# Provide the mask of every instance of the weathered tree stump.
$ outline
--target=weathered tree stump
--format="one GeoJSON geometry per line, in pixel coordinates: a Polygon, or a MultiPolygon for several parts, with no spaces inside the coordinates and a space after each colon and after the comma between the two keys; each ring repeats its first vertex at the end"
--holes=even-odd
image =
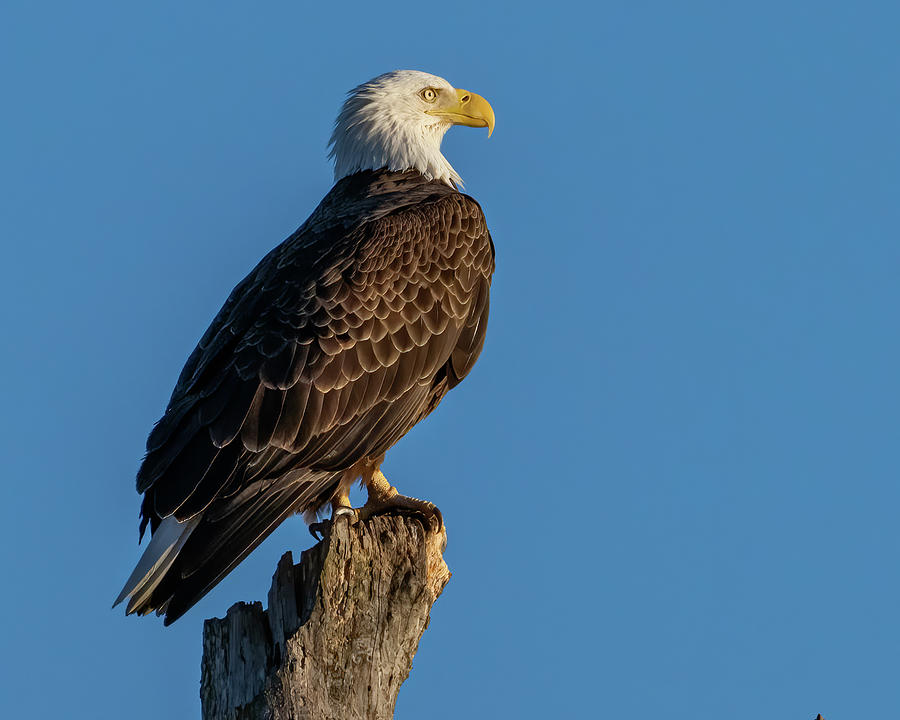
{"type": "Polygon", "coordinates": [[[422,520],[415,517],[381,516],[354,525],[345,517],[338,519],[327,538],[302,554],[301,562],[295,566],[290,552],[285,553],[277,567],[268,597],[269,607],[265,612],[260,602],[234,604],[223,619],[210,619],[204,623],[201,692],[203,720],[375,720],[392,718],[399,688],[408,676],[420,638],[428,624],[431,607],[451,577],[442,555],[446,542],[446,532],[426,531],[422,520]]]}

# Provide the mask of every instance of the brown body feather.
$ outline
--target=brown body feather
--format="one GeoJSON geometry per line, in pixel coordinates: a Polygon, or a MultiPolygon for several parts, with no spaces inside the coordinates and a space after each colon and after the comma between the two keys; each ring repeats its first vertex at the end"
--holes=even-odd
{"type": "Polygon", "coordinates": [[[293,512],[316,513],[332,499],[343,471],[365,458],[378,458],[438,405],[444,394],[467,375],[482,349],[487,322],[490,281],[494,265],[493,248],[481,209],[474,200],[439,182],[429,181],[416,172],[364,171],[340,180],[304,225],[265,257],[234,290],[186,363],[165,413],[148,438],[148,452],[137,476],[138,491],[143,493],[141,533],[148,524],[154,532],[165,517],[198,522],[152,594],[132,610],[166,612],[167,625],[182,615],[293,512]]]}

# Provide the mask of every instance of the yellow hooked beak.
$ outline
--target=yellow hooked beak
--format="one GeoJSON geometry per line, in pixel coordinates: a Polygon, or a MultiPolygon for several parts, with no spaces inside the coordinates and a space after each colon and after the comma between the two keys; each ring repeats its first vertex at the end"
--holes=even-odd
{"type": "Polygon", "coordinates": [[[455,101],[446,102],[439,107],[426,111],[427,114],[443,118],[454,124],[472,127],[487,127],[489,131],[489,138],[492,133],[494,126],[494,113],[492,107],[486,99],[479,95],[463,89],[455,89],[456,96],[455,101]]]}

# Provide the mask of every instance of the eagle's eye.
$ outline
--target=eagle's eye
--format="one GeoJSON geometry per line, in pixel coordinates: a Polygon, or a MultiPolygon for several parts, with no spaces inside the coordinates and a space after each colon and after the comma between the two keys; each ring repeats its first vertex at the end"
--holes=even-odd
{"type": "Polygon", "coordinates": [[[431,103],[435,101],[437,97],[437,91],[433,88],[429,87],[424,89],[420,93],[421,97],[427,102],[431,103]]]}

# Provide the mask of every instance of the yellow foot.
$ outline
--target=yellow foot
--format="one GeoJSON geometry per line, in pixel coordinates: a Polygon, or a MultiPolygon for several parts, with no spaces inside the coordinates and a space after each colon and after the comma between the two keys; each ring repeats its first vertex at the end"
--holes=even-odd
{"type": "Polygon", "coordinates": [[[438,508],[431,502],[399,494],[378,468],[369,468],[368,472],[364,472],[362,477],[368,488],[369,496],[365,505],[355,512],[358,519],[364,521],[376,515],[394,512],[417,514],[423,516],[428,523],[435,525],[435,530],[440,531],[443,526],[442,514],[438,508]]]}
{"type": "Polygon", "coordinates": [[[404,514],[417,514],[422,516],[430,523],[435,525],[438,531],[442,528],[443,524],[442,514],[438,508],[431,502],[411,497],[396,494],[388,500],[373,502],[371,498],[364,506],[356,511],[357,518],[362,521],[366,520],[376,515],[397,512],[404,514]]]}
{"type": "Polygon", "coordinates": [[[319,541],[327,537],[335,520],[343,516],[349,516],[351,524],[357,522],[357,514],[359,511],[351,507],[341,507],[333,509],[331,518],[312,523],[308,527],[309,531],[316,540],[319,541]]]}
{"type": "Polygon", "coordinates": [[[342,516],[349,516],[354,523],[357,511],[350,504],[348,489],[342,488],[331,502],[332,508],[332,518],[313,523],[307,526],[311,534],[317,541],[325,538],[328,534],[335,520],[342,516]]]}
{"type": "Polygon", "coordinates": [[[317,541],[326,538],[335,520],[347,515],[352,523],[367,520],[379,514],[397,513],[421,515],[438,533],[443,527],[443,519],[440,510],[431,502],[399,494],[378,468],[382,459],[376,461],[366,460],[359,463],[344,473],[344,477],[338,490],[331,502],[332,508],[332,515],[331,519],[309,524],[309,531],[317,541]],[[349,497],[349,488],[354,478],[360,476],[368,489],[368,499],[364,506],[358,509],[351,508],[349,497]]]}

